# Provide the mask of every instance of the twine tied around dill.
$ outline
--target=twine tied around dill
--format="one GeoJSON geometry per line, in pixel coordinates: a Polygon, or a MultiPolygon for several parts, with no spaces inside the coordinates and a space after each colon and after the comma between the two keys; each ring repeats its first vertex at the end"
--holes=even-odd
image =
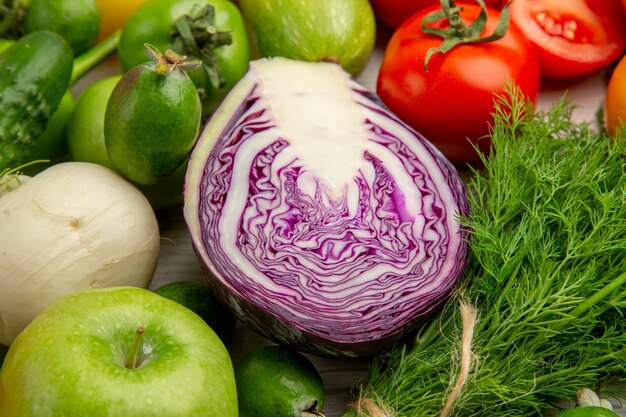
{"type": "Polygon", "coordinates": [[[358,416],[360,417],[365,415],[369,417],[392,417],[392,411],[385,406],[380,406],[374,401],[368,398],[364,397],[360,397],[352,403],[352,406],[355,410],[358,416]]]}
{"type": "Polygon", "coordinates": [[[454,386],[448,395],[446,403],[439,416],[440,417],[447,417],[452,409],[455,402],[458,398],[468,378],[472,361],[472,345],[475,327],[477,319],[477,313],[475,308],[464,301],[461,301],[460,306],[462,321],[461,354],[460,369],[454,386]]]}
{"type": "MultiPolygon", "coordinates": [[[[462,334],[460,342],[460,368],[454,385],[448,395],[444,406],[438,417],[448,417],[466,382],[469,376],[472,362],[472,346],[475,326],[477,321],[477,312],[475,308],[465,301],[461,301],[459,306],[462,322],[462,334]]],[[[366,397],[361,396],[351,404],[359,417],[365,416],[372,417],[394,417],[393,413],[386,405],[378,403],[366,397]]]]}

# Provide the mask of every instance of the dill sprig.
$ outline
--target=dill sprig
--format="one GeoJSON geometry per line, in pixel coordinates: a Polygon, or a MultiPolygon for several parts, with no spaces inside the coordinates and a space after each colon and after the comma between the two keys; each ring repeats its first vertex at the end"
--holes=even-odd
{"type": "MultiPolygon", "coordinates": [[[[626,369],[626,253],[626,138],[611,140],[603,132],[597,133],[586,123],[574,123],[571,119],[573,106],[564,98],[545,112],[534,112],[529,103],[517,98],[521,95],[511,87],[508,96],[497,100],[491,155],[483,158],[484,169],[474,171],[468,183],[471,212],[465,224],[471,230],[469,262],[455,295],[432,321],[420,328],[412,341],[396,347],[387,358],[375,359],[359,395],[392,410],[392,416],[413,417],[439,416],[459,370],[460,316],[458,306],[460,299],[467,300],[477,308],[478,316],[474,334],[470,374],[450,416],[537,416],[554,407],[554,399],[573,399],[581,387],[602,387],[613,378],[624,376],[626,369]]],[[[357,413],[352,409],[345,416],[353,416],[357,413]]]]}

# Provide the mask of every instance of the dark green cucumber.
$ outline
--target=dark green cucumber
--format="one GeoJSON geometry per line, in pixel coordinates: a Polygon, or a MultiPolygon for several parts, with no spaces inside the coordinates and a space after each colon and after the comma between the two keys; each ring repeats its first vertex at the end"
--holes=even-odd
{"type": "Polygon", "coordinates": [[[48,121],[59,105],[69,85],[73,64],[72,50],[64,39],[58,34],[47,31],[37,31],[22,37],[0,55],[0,170],[27,162],[23,160],[32,148],[36,139],[44,132],[48,121]]]}
{"type": "Polygon", "coordinates": [[[168,50],[165,56],[153,49],[149,51],[155,61],[137,66],[126,73],[115,87],[107,105],[104,124],[105,143],[111,162],[117,171],[135,183],[146,185],[155,184],[172,175],[186,160],[197,139],[202,113],[200,99],[195,86],[184,70],[199,63],[187,63],[183,58],[168,50]]]}

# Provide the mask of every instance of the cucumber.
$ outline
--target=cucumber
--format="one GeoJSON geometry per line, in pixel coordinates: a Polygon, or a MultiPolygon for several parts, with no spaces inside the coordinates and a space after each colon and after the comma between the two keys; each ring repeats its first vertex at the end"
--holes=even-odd
{"type": "Polygon", "coordinates": [[[0,55],[0,170],[27,162],[23,160],[33,147],[36,139],[44,132],[48,121],[59,105],[69,85],[73,64],[73,55],[70,46],[60,35],[47,31],[37,31],[22,37],[0,55]]]}
{"type": "Polygon", "coordinates": [[[104,130],[105,144],[111,161],[116,170],[133,182],[143,185],[156,184],[171,176],[186,160],[196,141],[200,126],[202,110],[198,91],[184,70],[196,67],[201,63],[188,61],[169,50],[164,55],[148,44],[146,51],[154,61],[137,66],[125,73],[114,89],[107,105],[104,122],[104,130]]]}
{"type": "Polygon", "coordinates": [[[23,159],[25,162],[38,161],[50,161],[45,163],[41,162],[25,167],[19,170],[26,175],[33,176],[47,168],[55,164],[69,159],[69,153],[67,147],[67,129],[70,116],[75,104],[74,98],[69,90],[64,95],[57,109],[50,118],[43,133],[36,139],[34,145],[23,159]]]}

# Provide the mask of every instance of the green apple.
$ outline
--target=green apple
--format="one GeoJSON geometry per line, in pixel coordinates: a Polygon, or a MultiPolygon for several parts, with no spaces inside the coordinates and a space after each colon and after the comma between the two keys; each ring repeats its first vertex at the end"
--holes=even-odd
{"type": "Polygon", "coordinates": [[[251,33],[251,37],[260,55],[264,57],[273,57],[277,56],[306,61],[330,61],[339,63],[347,71],[353,74],[359,73],[366,64],[375,44],[376,28],[374,13],[368,0],[335,0],[313,1],[289,0],[239,0],[240,8],[251,33]]]}
{"type": "Polygon", "coordinates": [[[118,287],[77,292],[61,298],[43,312],[18,336],[10,347],[0,373],[0,417],[34,417],[47,416],[80,417],[121,416],[146,417],[150,416],[187,417],[238,417],[238,410],[233,366],[228,352],[218,337],[203,320],[189,309],[145,289],[126,287],[118,287]]]}

